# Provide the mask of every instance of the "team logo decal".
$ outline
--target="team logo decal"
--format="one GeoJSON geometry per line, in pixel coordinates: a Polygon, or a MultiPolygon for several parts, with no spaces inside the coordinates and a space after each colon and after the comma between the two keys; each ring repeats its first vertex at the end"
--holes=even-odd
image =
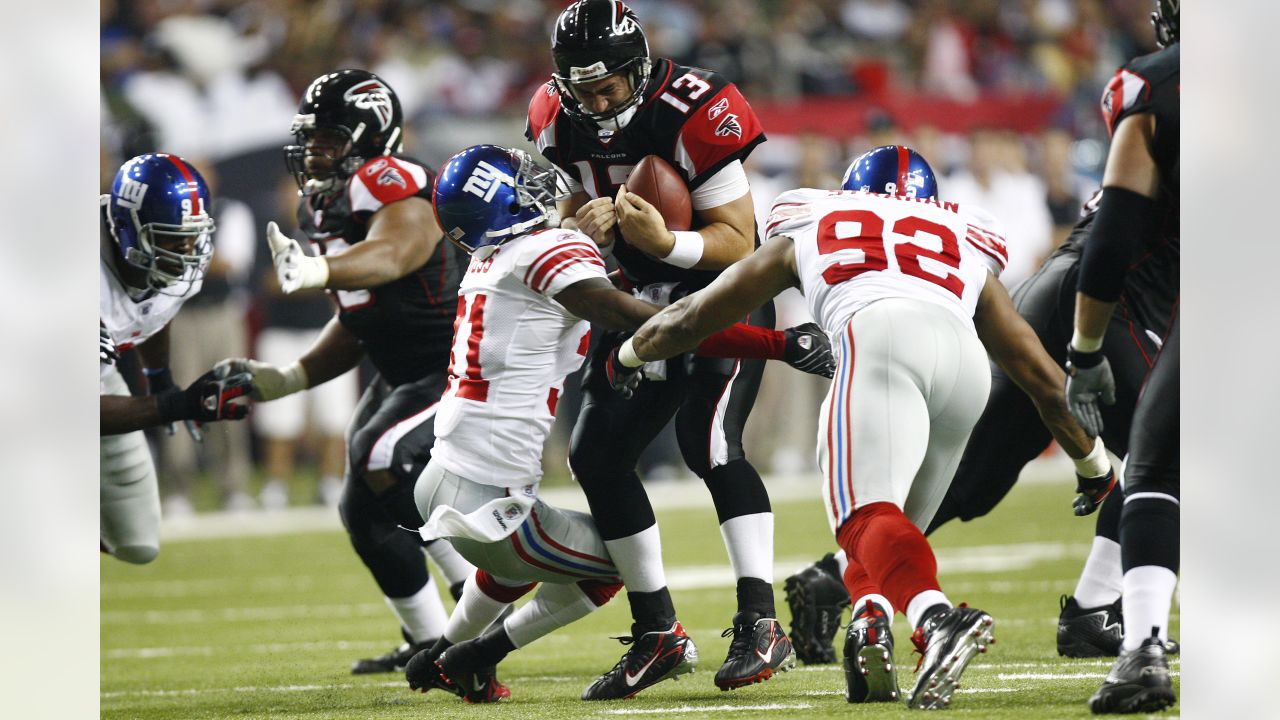
{"type": "Polygon", "coordinates": [[[509,520],[513,520],[521,515],[523,513],[521,506],[513,503],[506,507],[503,512],[504,516],[509,520]]]}
{"type": "Polygon", "coordinates": [[[354,86],[346,91],[343,96],[344,100],[362,109],[371,110],[377,118],[380,124],[380,130],[385,130],[390,126],[393,116],[393,108],[391,92],[380,80],[370,79],[354,86]]]}
{"type": "Polygon", "coordinates": [[[707,114],[708,120],[714,120],[729,108],[729,102],[728,98],[723,98],[709,108],[707,114]]]}
{"type": "Polygon", "coordinates": [[[637,31],[637,25],[633,17],[624,13],[625,5],[620,2],[615,2],[612,7],[612,15],[611,20],[612,30],[615,35],[627,35],[637,31]]]}
{"type": "Polygon", "coordinates": [[[742,135],[742,128],[739,122],[736,114],[730,113],[724,117],[714,131],[714,135],[718,137],[728,137],[730,134],[740,139],[742,135]]]}
{"type": "Polygon", "coordinates": [[[402,188],[407,188],[407,183],[397,168],[393,167],[386,167],[376,180],[377,185],[382,186],[397,185],[402,188]]]}
{"type": "Polygon", "coordinates": [[[491,201],[498,188],[503,184],[515,188],[515,181],[513,177],[485,161],[479,161],[463,186],[463,191],[480,197],[486,202],[491,201]]]}
{"type": "Polygon", "coordinates": [[[117,202],[123,207],[135,210],[139,208],[149,187],[149,185],[127,177],[122,179],[121,185],[117,194],[117,202]]]}

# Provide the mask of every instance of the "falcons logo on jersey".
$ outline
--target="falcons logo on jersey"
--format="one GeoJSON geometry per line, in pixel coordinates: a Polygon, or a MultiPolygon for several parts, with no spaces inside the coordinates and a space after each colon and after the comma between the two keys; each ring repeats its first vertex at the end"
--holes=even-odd
{"type": "Polygon", "coordinates": [[[407,183],[399,171],[394,167],[386,167],[377,178],[376,183],[381,186],[397,185],[402,188],[407,188],[407,183]]]}
{"type": "Polygon", "coordinates": [[[742,138],[742,127],[736,114],[728,113],[720,122],[714,131],[714,135],[718,137],[727,137],[731,135],[738,138],[742,138]]]}
{"type": "Polygon", "coordinates": [[[386,130],[392,121],[393,109],[390,90],[380,81],[376,79],[371,79],[352,87],[344,93],[343,99],[361,109],[371,110],[379,120],[381,130],[386,130]]]}

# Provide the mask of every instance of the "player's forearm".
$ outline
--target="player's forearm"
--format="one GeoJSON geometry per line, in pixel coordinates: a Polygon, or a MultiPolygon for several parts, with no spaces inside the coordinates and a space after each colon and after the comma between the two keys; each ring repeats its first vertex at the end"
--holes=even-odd
{"type": "Polygon", "coordinates": [[[130,396],[100,395],[100,435],[116,435],[140,430],[160,424],[162,421],[155,396],[130,396]]]}
{"type": "MultiPolygon", "coordinates": [[[[697,230],[702,237],[704,246],[702,258],[692,267],[701,270],[718,270],[726,268],[750,255],[754,249],[754,234],[743,234],[742,230],[724,222],[713,222],[697,230]]],[[[748,231],[754,233],[754,225],[748,231]]]]}
{"type": "Polygon", "coordinates": [[[394,242],[370,242],[366,240],[353,246],[341,255],[327,256],[329,275],[325,288],[336,290],[357,290],[374,288],[395,281],[418,268],[411,264],[409,254],[399,250],[394,242]]]}
{"type": "Polygon", "coordinates": [[[299,360],[307,376],[307,388],[314,387],[333,379],[356,367],[364,357],[365,351],[355,336],[341,324],[337,315],[328,322],[312,345],[299,360]]]}
{"type": "Polygon", "coordinates": [[[718,326],[713,317],[697,311],[695,302],[689,296],[663,309],[643,324],[630,341],[636,356],[646,362],[669,358],[694,349],[706,337],[733,324],[736,318],[731,318],[718,326]]]}
{"type": "Polygon", "coordinates": [[[1075,306],[1074,325],[1075,329],[1071,343],[1075,349],[1085,352],[1095,352],[1101,349],[1101,344],[1117,303],[1100,300],[1083,293],[1077,293],[1075,306]]]}

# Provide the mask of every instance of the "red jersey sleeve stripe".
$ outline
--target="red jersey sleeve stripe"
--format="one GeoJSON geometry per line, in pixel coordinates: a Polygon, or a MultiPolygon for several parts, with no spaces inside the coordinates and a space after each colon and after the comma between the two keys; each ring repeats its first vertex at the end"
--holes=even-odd
{"type": "Polygon", "coordinates": [[[971,238],[967,238],[967,242],[976,249],[991,258],[1003,269],[1006,265],[1006,260],[993,252],[983,245],[975,241],[971,238]]]}
{"type": "Polygon", "coordinates": [[[578,265],[587,264],[595,265],[599,267],[603,270],[605,267],[603,261],[597,258],[579,256],[567,259],[554,268],[545,278],[536,289],[537,292],[544,293],[550,286],[553,280],[565,270],[578,265]]]}
{"type": "Polygon", "coordinates": [[[976,242],[983,244],[991,251],[1007,259],[1007,246],[1004,240],[999,236],[989,232],[984,231],[974,226],[968,226],[968,236],[976,242]]]}
{"type": "Polygon", "coordinates": [[[550,256],[558,252],[567,248],[582,248],[592,250],[599,256],[599,251],[594,245],[580,241],[559,244],[549,249],[537,258],[530,265],[523,279],[526,285],[532,285],[531,278],[543,262],[550,256]]]}
{"type": "Polygon", "coordinates": [[[534,289],[542,284],[545,277],[553,268],[569,259],[592,258],[603,264],[603,260],[595,249],[591,248],[577,247],[565,248],[561,247],[553,254],[540,260],[530,270],[527,274],[526,284],[534,289]]]}

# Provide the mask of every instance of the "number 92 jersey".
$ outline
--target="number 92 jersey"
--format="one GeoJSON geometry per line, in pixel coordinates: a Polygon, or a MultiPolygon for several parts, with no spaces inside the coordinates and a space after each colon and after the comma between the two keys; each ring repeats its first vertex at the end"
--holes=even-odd
{"type": "Polygon", "coordinates": [[[798,271],[810,311],[829,335],[836,335],[855,313],[875,301],[888,298],[914,298],[944,306],[971,327],[977,301],[988,275],[998,276],[1008,260],[1002,228],[990,214],[976,207],[961,208],[959,204],[862,192],[797,189],[781,194],[775,202],[766,225],[766,236],[785,235],[793,240],[798,271]]]}

